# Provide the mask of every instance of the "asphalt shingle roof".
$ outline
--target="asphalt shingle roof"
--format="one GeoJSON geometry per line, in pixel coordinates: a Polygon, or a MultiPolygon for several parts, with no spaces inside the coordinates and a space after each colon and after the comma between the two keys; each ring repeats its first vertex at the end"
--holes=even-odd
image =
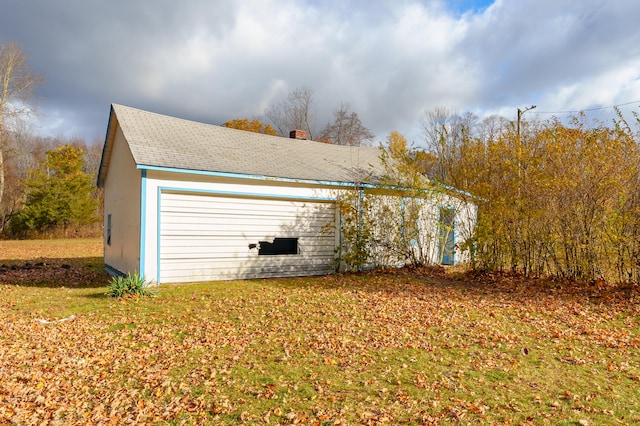
{"type": "MultiPolygon", "coordinates": [[[[380,157],[380,148],[343,146],[271,136],[186,120],[114,104],[111,109],[125,137],[137,165],[189,170],[230,173],[256,176],[305,180],[349,183],[367,181],[375,184],[384,172],[380,157]]],[[[109,141],[109,128],[106,143],[109,141]]],[[[102,175],[107,170],[100,170],[102,175]]],[[[108,162],[102,166],[108,167],[108,162]]]]}

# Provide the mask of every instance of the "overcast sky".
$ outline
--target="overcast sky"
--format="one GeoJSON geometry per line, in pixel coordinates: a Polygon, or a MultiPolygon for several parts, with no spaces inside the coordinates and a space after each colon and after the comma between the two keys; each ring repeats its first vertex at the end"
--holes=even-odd
{"type": "Polygon", "coordinates": [[[40,115],[35,133],[45,136],[79,136],[90,142],[104,139],[111,102],[212,124],[243,117],[261,117],[266,107],[282,101],[295,88],[305,86],[313,90],[320,124],[326,123],[341,102],[347,102],[380,141],[396,129],[418,145],[421,141],[419,122],[425,111],[440,106],[481,115],[498,113],[515,120],[517,108],[537,104],[530,117],[549,118],[548,112],[582,110],[625,104],[623,111],[637,110],[640,105],[640,0],[365,0],[359,1],[325,0],[2,0],[0,19],[0,42],[17,41],[28,55],[31,68],[44,76],[45,82],[37,92],[40,115]]]}

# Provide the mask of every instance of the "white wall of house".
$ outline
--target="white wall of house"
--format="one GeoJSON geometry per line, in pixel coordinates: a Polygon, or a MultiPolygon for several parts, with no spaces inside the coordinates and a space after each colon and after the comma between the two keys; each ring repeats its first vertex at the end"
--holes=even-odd
{"type": "Polygon", "coordinates": [[[139,271],[140,243],[141,172],[137,169],[128,146],[125,142],[121,129],[118,127],[115,137],[110,162],[118,167],[111,167],[105,179],[104,206],[104,257],[106,265],[121,273],[133,273],[139,271]]]}
{"type": "Polygon", "coordinates": [[[447,238],[451,238],[452,246],[449,260],[454,264],[467,263],[471,260],[469,251],[463,248],[464,243],[474,235],[476,219],[476,205],[459,197],[454,196],[447,192],[433,192],[427,196],[418,198],[375,194],[367,194],[373,230],[373,242],[370,248],[370,267],[389,266],[401,266],[411,261],[429,264],[443,264],[444,243],[447,238]],[[454,213],[452,227],[443,227],[440,219],[442,209],[452,209],[454,213]],[[415,239],[411,234],[411,217],[415,218],[418,235],[415,239]]]}

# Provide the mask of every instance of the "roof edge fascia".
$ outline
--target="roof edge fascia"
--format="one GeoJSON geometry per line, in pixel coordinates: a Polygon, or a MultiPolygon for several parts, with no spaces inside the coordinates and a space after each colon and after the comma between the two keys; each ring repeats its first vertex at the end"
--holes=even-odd
{"type": "Polygon", "coordinates": [[[114,108],[114,104],[111,104],[110,108],[109,119],[105,136],[105,141],[103,147],[98,173],[96,180],[96,185],[99,189],[104,186],[104,181],[106,177],[107,170],[110,158],[113,145],[114,134],[117,121],[116,113],[114,108]],[[108,162],[105,164],[105,159],[108,162]]]}
{"type": "MultiPolygon", "coordinates": [[[[229,178],[292,183],[301,184],[307,184],[364,189],[372,189],[383,190],[401,193],[413,191],[412,189],[391,185],[375,184],[364,182],[348,182],[290,178],[227,172],[208,171],[147,165],[137,164],[136,168],[142,170],[146,170],[177,173],[182,173],[206,176],[211,176],[229,178]]],[[[474,198],[477,198],[469,193],[452,187],[435,182],[435,186],[432,188],[419,189],[417,193],[429,194],[434,192],[438,192],[438,187],[442,191],[447,191],[474,198]]]]}
{"type": "Polygon", "coordinates": [[[179,173],[230,178],[281,182],[303,184],[308,184],[329,186],[344,187],[371,188],[379,188],[379,185],[363,182],[348,182],[305,179],[278,177],[238,173],[198,170],[178,168],[173,168],[138,164],[135,168],[142,170],[146,170],[166,172],[179,173]]]}

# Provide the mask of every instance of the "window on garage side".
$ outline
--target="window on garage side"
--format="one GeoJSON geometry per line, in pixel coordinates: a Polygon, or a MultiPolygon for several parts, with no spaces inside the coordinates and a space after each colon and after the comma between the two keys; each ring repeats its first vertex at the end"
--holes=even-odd
{"type": "Polygon", "coordinates": [[[107,245],[111,245],[112,224],[112,214],[108,214],[107,219],[107,236],[106,234],[107,245]]]}
{"type": "Polygon", "coordinates": [[[267,241],[259,241],[259,250],[258,255],[283,255],[298,254],[298,238],[275,238],[273,242],[267,241]]]}

